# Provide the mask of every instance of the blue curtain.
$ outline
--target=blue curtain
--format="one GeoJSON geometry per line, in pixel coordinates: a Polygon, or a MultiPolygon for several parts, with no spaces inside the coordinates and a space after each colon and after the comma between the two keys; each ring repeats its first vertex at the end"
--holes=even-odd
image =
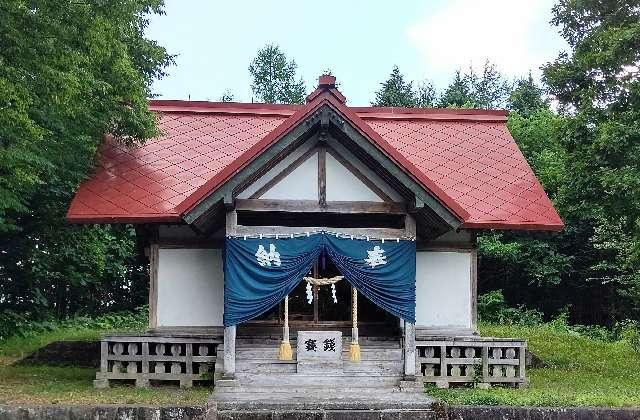
{"type": "Polygon", "coordinates": [[[392,314],[410,322],[415,323],[415,242],[410,240],[388,241],[343,238],[327,233],[317,233],[312,235],[290,238],[227,238],[225,242],[224,281],[225,287],[224,326],[234,325],[250,320],[271,309],[284,299],[310,271],[314,263],[323,251],[327,253],[346,280],[361,293],[377,305],[392,314]]]}

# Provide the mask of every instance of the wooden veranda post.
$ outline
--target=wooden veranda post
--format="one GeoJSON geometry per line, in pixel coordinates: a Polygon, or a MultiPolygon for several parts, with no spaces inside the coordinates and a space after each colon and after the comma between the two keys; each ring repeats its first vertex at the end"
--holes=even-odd
{"type": "Polygon", "coordinates": [[[236,325],[224,327],[224,370],[223,379],[235,379],[235,357],[236,325]]]}
{"type": "Polygon", "coordinates": [[[415,324],[405,321],[404,322],[404,354],[405,358],[404,362],[404,370],[405,380],[415,380],[416,370],[416,355],[415,332],[415,324]]]}
{"type": "MultiPolygon", "coordinates": [[[[224,327],[224,362],[223,377],[226,379],[235,379],[236,343],[236,325],[231,326],[224,327]]],[[[226,212],[226,235],[235,235],[237,228],[237,212],[235,210],[226,212]]]]}

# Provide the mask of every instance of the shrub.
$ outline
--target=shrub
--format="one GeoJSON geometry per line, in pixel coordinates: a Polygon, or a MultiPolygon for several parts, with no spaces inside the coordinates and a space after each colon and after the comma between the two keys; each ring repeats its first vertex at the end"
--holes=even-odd
{"type": "Polygon", "coordinates": [[[500,324],[521,325],[540,325],[543,321],[543,316],[542,312],[532,309],[527,309],[523,304],[516,307],[512,307],[508,306],[501,290],[495,290],[479,296],[478,301],[478,314],[480,319],[485,322],[500,324]]]}
{"type": "Polygon", "coordinates": [[[640,352],[640,323],[637,321],[627,320],[616,325],[619,327],[619,334],[621,339],[629,343],[634,350],[640,352]]]}
{"type": "Polygon", "coordinates": [[[65,329],[106,331],[111,330],[143,330],[148,325],[148,306],[138,307],[135,312],[125,311],[105,314],[93,317],[85,316],[78,316],[62,321],[49,320],[41,321],[34,321],[28,320],[25,316],[9,311],[4,311],[0,312],[0,341],[14,336],[23,337],[30,337],[47,332],[65,329]]]}

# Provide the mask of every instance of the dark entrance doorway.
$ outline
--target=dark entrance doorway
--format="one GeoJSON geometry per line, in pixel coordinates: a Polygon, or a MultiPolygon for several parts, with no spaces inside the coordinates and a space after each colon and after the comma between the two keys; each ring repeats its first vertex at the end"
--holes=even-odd
{"type": "MultiPolygon", "coordinates": [[[[291,334],[295,334],[299,330],[340,330],[345,335],[350,336],[352,324],[352,286],[344,279],[335,283],[337,303],[333,298],[331,285],[312,286],[313,299],[310,304],[307,298],[307,281],[301,281],[289,296],[289,322],[291,334]]],[[[362,294],[358,293],[358,323],[360,336],[381,337],[395,337],[400,335],[399,320],[373,303],[362,294]]],[[[281,302],[279,306],[257,318],[239,326],[238,331],[238,336],[269,336],[275,338],[281,337],[284,314],[284,306],[281,302]]],[[[339,271],[327,256],[323,254],[318,258],[308,277],[321,278],[330,278],[341,275],[339,271]]]]}

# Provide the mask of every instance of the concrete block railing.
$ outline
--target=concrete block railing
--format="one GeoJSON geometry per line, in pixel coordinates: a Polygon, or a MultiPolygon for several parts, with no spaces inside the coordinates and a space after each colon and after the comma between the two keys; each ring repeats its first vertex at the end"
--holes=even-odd
{"type": "Polygon", "coordinates": [[[452,383],[475,383],[482,387],[489,387],[493,384],[509,384],[521,387],[527,384],[525,364],[527,341],[519,339],[476,337],[448,337],[416,341],[416,372],[419,379],[425,382],[435,383],[437,387],[447,388],[452,383]]]}
{"type": "Polygon", "coordinates": [[[149,386],[150,381],[178,381],[181,387],[191,387],[194,381],[213,381],[217,348],[222,340],[214,338],[201,338],[166,336],[161,336],[150,334],[122,335],[105,335],[101,341],[101,356],[100,371],[96,373],[95,387],[102,388],[109,386],[109,381],[116,380],[129,380],[135,381],[136,386],[143,387],[149,386]]]}

